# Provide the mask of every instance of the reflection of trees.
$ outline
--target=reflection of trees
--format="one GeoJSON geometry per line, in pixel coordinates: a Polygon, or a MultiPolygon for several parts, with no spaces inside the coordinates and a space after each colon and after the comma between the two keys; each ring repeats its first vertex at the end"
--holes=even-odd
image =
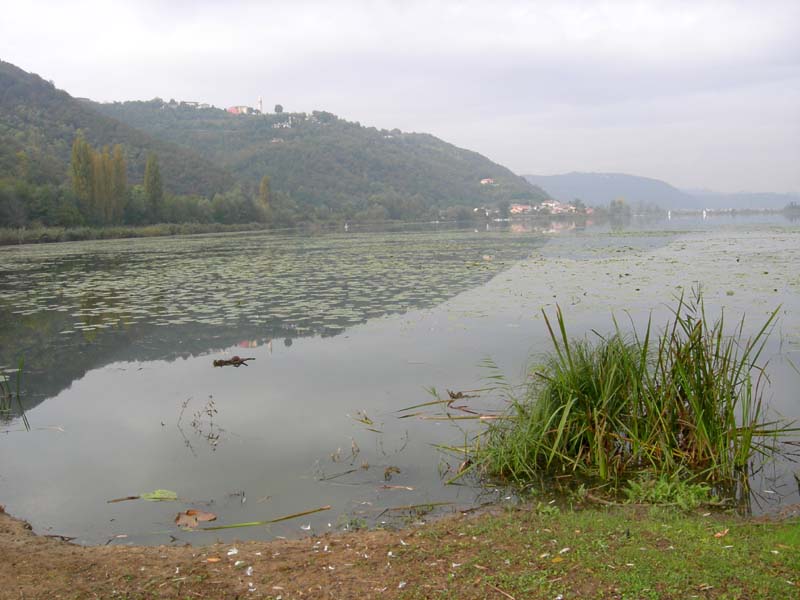
{"type": "Polygon", "coordinates": [[[384,315],[431,307],[486,281],[545,242],[545,237],[441,232],[335,236],[241,236],[143,241],[132,247],[112,242],[81,247],[61,245],[45,257],[36,252],[23,253],[3,264],[5,279],[0,280],[0,291],[10,291],[9,296],[0,295],[0,366],[14,365],[18,355],[26,357],[26,401],[29,407],[59,392],[90,370],[121,361],[173,360],[233,346],[245,340],[258,345],[281,339],[287,348],[299,337],[338,335],[350,327],[384,315]]]}

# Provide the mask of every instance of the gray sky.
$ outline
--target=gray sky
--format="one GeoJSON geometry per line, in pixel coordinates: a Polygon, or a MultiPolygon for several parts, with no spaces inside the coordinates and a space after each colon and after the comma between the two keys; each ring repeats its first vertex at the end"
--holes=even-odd
{"type": "Polygon", "coordinates": [[[0,58],[51,80],[71,94],[104,101],[160,97],[204,101],[220,106],[252,104],[262,95],[265,108],[280,102],[288,111],[326,110],[366,125],[432,133],[452,143],[479,152],[519,173],[551,174],[576,170],[624,172],[664,179],[677,186],[732,191],[800,191],[800,0],[613,2],[448,2],[387,0],[339,1],[128,1],[71,0],[4,3],[0,25],[0,58]]]}

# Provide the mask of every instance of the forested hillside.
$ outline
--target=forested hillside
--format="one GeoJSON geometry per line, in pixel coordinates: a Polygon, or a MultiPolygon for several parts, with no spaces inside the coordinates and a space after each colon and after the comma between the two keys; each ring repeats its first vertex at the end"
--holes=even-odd
{"type": "Polygon", "coordinates": [[[369,210],[395,219],[427,209],[458,205],[471,207],[503,200],[537,202],[547,198],[543,191],[478,153],[461,149],[429,135],[377,129],[346,121],[326,112],[237,115],[215,108],[200,109],[156,99],[152,101],[92,105],[99,111],[168,141],[190,148],[229,170],[242,181],[255,186],[263,176],[269,176],[274,190],[290,194],[296,201],[347,213],[369,210]],[[480,184],[483,179],[491,179],[494,183],[480,184]]]}
{"type": "Polygon", "coordinates": [[[210,195],[230,188],[234,182],[233,178],[221,168],[190,151],[160,140],[98,112],[34,74],[30,74],[8,63],[0,61],[0,177],[17,176],[36,184],[50,183],[59,184],[67,179],[71,148],[78,132],[82,131],[87,141],[98,147],[120,144],[124,152],[131,182],[142,182],[147,154],[156,153],[159,157],[166,190],[173,193],[210,195]]]}
{"type": "Polygon", "coordinates": [[[0,60],[0,228],[140,226],[161,223],[235,224],[255,223],[280,228],[306,222],[326,222],[472,218],[474,207],[512,201],[537,202],[547,198],[542,190],[477,153],[463,150],[429,135],[363,127],[325,112],[295,113],[238,114],[188,103],[154,101],[101,104],[73,97],[41,78],[0,60]]]}

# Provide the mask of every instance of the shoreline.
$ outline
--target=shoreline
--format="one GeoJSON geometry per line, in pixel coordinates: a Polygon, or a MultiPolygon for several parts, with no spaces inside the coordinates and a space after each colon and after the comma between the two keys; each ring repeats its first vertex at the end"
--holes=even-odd
{"type": "Polygon", "coordinates": [[[800,589],[800,506],[786,520],[754,519],[716,513],[677,513],[653,507],[578,507],[562,512],[541,504],[510,508],[491,507],[480,513],[451,515],[421,526],[394,531],[378,530],[327,534],[293,540],[221,542],[203,546],[130,546],[126,545],[80,546],[35,533],[29,524],[0,511],[0,577],[4,584],[0,597],[7,598],[427,598],[556,598],[611,598],[634,597],[661,598],[763,598],[790,597],[800,589]],[[694,556],[691,570],[684,563],[686,556],[694,556]]]}

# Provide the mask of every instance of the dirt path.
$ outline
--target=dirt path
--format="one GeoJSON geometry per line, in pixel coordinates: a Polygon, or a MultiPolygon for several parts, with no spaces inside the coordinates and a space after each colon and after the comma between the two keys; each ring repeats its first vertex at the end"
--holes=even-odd
{"type": "Polygon", "coordinates": [[[182,546],[135,547],[117,546],[82,547],[55,539],[35,535],[27,524],[2,513],[0,521],[0,598],[276,598],[354,598],[391,597],[390,590],[398,590],[402,576],[408,579],[411,575],[395,571],[387,561],[388,552],[402,552],[401,534],[377,531],[289,541],[231,543],[200,547],[182,546]]]}
{"type": "Polygon", "coordinates": [[[498,509],[479,515],[449,517],[416,529],[335,534],[290,541],[229,543],[198,547],[80,546],[34,534],[27,524],[0,512],[0,599],[180,598],[367,599],[373,598],[434,599],[596,599],[653,598],[675,600],[688,598],[715,599],[800,598],[800,521],[795,517],[780,521],[742,519],[731,514],[685,513],[639,507],[606,507],[559,511],[540,503],[532,506],[498,509]]]}

